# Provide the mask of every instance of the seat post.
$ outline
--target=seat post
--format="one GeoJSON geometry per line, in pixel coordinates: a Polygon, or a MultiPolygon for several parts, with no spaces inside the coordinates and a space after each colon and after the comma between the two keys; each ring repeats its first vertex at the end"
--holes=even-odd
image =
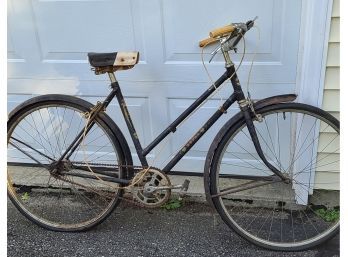
{"type": "Polygon", "coordinates": [[[108,72],[109,80],[110,78],[111,83],[113,83],[117,82],[117,80],[115,76],[114,72],[108,72]]]}

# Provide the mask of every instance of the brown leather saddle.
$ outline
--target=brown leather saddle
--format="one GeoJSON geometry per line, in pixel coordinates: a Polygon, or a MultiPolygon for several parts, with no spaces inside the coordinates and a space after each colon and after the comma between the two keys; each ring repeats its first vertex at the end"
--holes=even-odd
{"type": "Polygon", "coordinates": [[[123,52],[101,53],[88,53],[88,58],[90,65],[95,69],[93,69],[97,75],[102,74],[108,72],[113,72],[117,70],[125,70],[133,68],[138,62],[139,60],[139,52],[123,52]]]}

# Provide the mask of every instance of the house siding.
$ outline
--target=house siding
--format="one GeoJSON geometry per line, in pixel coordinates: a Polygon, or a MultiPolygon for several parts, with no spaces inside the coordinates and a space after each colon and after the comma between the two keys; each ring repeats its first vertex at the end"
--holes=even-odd
{"type": "MultiPolygon", "coordinates": [[[[322,108],[327,111],[338,119],[339,119],[340,105],[340,0],[333,0],[333,6],[331,20],[328,49],[326,68],[324,90],[322,108]]],[[[335,161],[332,165],[328,165],[324,167],[317,167],[315,181],[315,188],[326,189],[339,189],[339,183],[325,183],[326,181],[335,182],[339,182],[339,163],[335,161]]],[[[328,132],[320,132],[319,145],[318,150],[323,149],[324,148],[320,146],[324,146],[330,142],[330,138],[332,138],[332,133],[328,132]]],[[[318,152],[318,160],[324,156],[327,159],[337,160],[337,156],[340,154],[338,150],[337,153],[327,156],[327,153],[322,152],[318,152]]],[[[331,150],[333,151],[339,148],[339,144],[338,146],[333,146],[331,150]]],[[[329,149],[324,149],[328,152],[330,152],[329,149]]]]}

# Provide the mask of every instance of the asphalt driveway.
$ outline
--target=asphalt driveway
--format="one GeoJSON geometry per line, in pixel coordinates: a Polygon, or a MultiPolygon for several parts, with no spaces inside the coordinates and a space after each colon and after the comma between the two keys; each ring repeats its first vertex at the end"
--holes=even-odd
{"type": "Polygon", "coordinates": [[[339,235],[319,248],[303,252],[284,253],[268,251],[255,246],[242,239],[228,228],[210,208],[204,204],[196,203],[187,203],[179,209],[168,211],[161,209],[150,210],[131,206],[126,203],[121,204],[109,218],[102,224],[87,232],[79,233],[67,233],[47,231],[33,224],[21,215],[8,199],[8,256],[14,257],[67,256],[99,257],[118,256],[140,257],[163,256],[198,256],[220,257],[259,256],[295,256],[324,257],[339,256],[339,235]]]}

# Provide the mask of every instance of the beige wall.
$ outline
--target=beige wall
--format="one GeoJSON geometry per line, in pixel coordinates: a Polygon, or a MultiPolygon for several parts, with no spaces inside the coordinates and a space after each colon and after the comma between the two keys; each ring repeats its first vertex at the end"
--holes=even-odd
{"type": "MultiPolygon", "coordinates": [[[[322,108],[329,112],[337,118],[339,119],[340,93],[340,0],[334,0],[331,21],[331,25],[330,29],[328,51],[326,69],[323,102],[322,108]]],[[[339,181],[339,163],[335,163],[325,167],[318,168],[316,172],[315,182],[317,183],[316,188],[333,189],[337,189],[334,184],[321,184],[329,181],[331,182],[335,182],[339,181]]],[[[330,142],[330,133],[321,133],[319,140],[319,150],[321,145],[326,145],[325,142],[330,142]]],[[[338,156],[333,154],[327,157],[337,161],[338,156]]],[[[318,160],[323,156],[327,155],[327,153],[319,153],[318,154],[318,160]]]]}

